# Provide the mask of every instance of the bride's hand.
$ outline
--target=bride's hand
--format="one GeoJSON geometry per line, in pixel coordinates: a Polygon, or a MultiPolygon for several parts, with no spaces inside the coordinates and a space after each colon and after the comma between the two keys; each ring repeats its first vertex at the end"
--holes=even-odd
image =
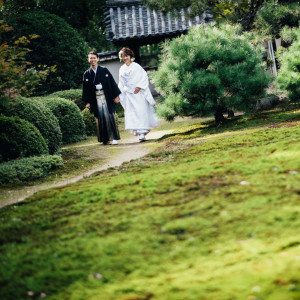
{"type": "Polygon", "coordinates": [[[112,100],[116,103],[119,103],[120,101],[119,97],[117,97],[114,99],[112,100]]]}
{"type": "Polygon", "coordinates": [[[136,87],[134,91],[134,94],[136,94],[140,92],[141,88],[137,87],[136,87]]]}

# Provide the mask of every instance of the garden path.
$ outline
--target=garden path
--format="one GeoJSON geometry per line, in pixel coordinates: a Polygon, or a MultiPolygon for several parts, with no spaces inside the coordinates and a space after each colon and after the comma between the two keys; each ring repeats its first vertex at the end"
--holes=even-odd
{"type": "MultiPolygon", "coordinates": [[[[103,146],[98,143],[93,144],[88,146],[97,147],[97,155],[100,155],[105,158],[98,166],[90,169],[70,178],[58,181],[43,183],[31,186],[26,186],[17,190],[11,190],[5,200],[0,203],[0,208],[23,201],[24,200],[37,192],[48,189],[63,186],[74,183],[97,172],[113,167],[119,166],[123,163],[131,160],[140,158],[146,155],[155,149],[159,143],[157,143],[158,139],[165,135],[170,133],[174,130],[174,127],[180,126],[180,121],[177,126],[172,126],[173,128],[167,128],[161,127],[150,132],[147,136],[147,140],[141,143],[136,136],[125,134],[125,138],[123,138],[119,141],[119,145],[115,145],[103,146]]],[[[84,148],[88,145],[83,144],[81,145],[68,146],[68,148],[84,148]]],[[[90,154],[95,156],[95,150],[90,154]]]]}

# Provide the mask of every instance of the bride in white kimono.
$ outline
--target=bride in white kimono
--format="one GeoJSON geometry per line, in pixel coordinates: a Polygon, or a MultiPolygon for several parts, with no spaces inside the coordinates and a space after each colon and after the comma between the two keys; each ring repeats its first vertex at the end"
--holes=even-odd
{"type": "Polygon", "coordinates": [[[128,48],[123,48],[119,53],[120,60],[121,58],[124,62],[119,71],[119,89],[123,92],[119,96],[121,105],[123,106],[125,113],[125,130],[133,131],[134,135],[138,135],[140,141],[145,141],[145,135],[149,133],[151,128],[157,127],[158,123],[154,108],[155,102],[149,88],[149,80],[146,71],[138,64],[134,62],[134,54],[132,50],[128,48]]]}

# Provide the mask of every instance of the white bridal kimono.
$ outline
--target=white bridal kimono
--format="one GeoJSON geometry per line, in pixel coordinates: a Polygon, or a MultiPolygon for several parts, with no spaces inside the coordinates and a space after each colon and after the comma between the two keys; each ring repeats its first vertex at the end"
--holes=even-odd
{"type": "Polygon", "coordinates": [[[132,130],[137,132],[137,134],[147,134],[151,128],[157,127],[158,121],[154,109],[155,102],[149,88],[149,80],[146,72],[139,64],[132,62],[128,67],[125,63],[120,69],[119,74],[119,88],[122,93],[120,96],[120,102],[124,109],[125,113],[125,130],[132,130]],[[133,94],[136,87],[142,88],[141,89],[138,94],[133,94]]]}

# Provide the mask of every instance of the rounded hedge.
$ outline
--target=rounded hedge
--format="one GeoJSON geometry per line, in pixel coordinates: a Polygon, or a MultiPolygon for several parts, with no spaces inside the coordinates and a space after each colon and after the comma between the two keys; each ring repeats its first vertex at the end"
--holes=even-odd
{"type": "Polygon", "coordinates": [[[25,157],[42,155],[43,154],[48,154],[48,149],[45,141],[38,129],[29,122],[18,117],[9,117],[1,115],[0,118],[0,146],[0,161],[7,161],[7,160],[25,157]]]}
{"type": "Polygon", "coordinates": [[[12,116],[16,116],[26,120],[34,125],[40,132],[44,138],[47,144],[50,154],[56,153],[59,149],[62,142],[62,135],[58,120],[57,119],[49,108],[48,108],[41,102],[37,102],[27,98],[21,98],[21,97],[12,101],[9,108],[7,111],[7,115],[12,116]]]}
{"type": "Polygon", "coordinates": [[[300,27],[295,31],[297,38],[284,54],[279,59],[281,68],[280,68],[276,82],[277,86],[281,89],[286,91],[289,98],[292,102],[300,102],[300,44],[300,27]]]}
{"type": "Polygon", "coordinates": [[[37,156],[19,159],[7,162],[1,163],[0,166],[0,184],[9,184],[21,181],[28,181],[37,179],[48,175],[50,171],[58,168],[63,166],[63,161],[60,155],[44,155],[42,156],[37,156]]]}
{"type": "Polygon", "coordinates": [[[40,36],[32,41],[28,46],[31,50],[28,60],[36,66],[56,66],[56,72],[49,75],[44,84],[38,87],[35,93],[41,95],[65,89],[76,88],[81,84],[82,73],[87,67],[87,59],[88,47],[86,43],[76,30],[60,17],[41,10],[33,10],[19,13],[8,20],[8,24],[14,26],[14,33],[17,37],[28,36],[34,34],[40,36]]]}
{"type": "Polygon", "coordinates": [[[77,105],[73,102],[62,98],[54,97],[38,97],[34,98],[37,101],[41,101],[50,109],[57,119],[59,123],[61,129],[62,135],[62,140],[63,144],[66,144],[80,141],[86,139],[85,126],[81,113],[77,105]]]}
{"type": "Polygon", "coordinates": [[[86,134],[89,136],[92,136],[97,134],[96,130],[96,126],[94,114],[92,114],[88,108],[86,108],[81,112],[84,121],[86,130],[86,134]]]}
{"type": "Polygon", "coordinates": [[[49,97],[57,97],[62,98],[73,101],[79,108],[81,111],[84,110],[85,106],[85,104],[83,100],[82,99],[82,89],[70,89],[68,90],[58,91],[49,95],[49,97]]]}

